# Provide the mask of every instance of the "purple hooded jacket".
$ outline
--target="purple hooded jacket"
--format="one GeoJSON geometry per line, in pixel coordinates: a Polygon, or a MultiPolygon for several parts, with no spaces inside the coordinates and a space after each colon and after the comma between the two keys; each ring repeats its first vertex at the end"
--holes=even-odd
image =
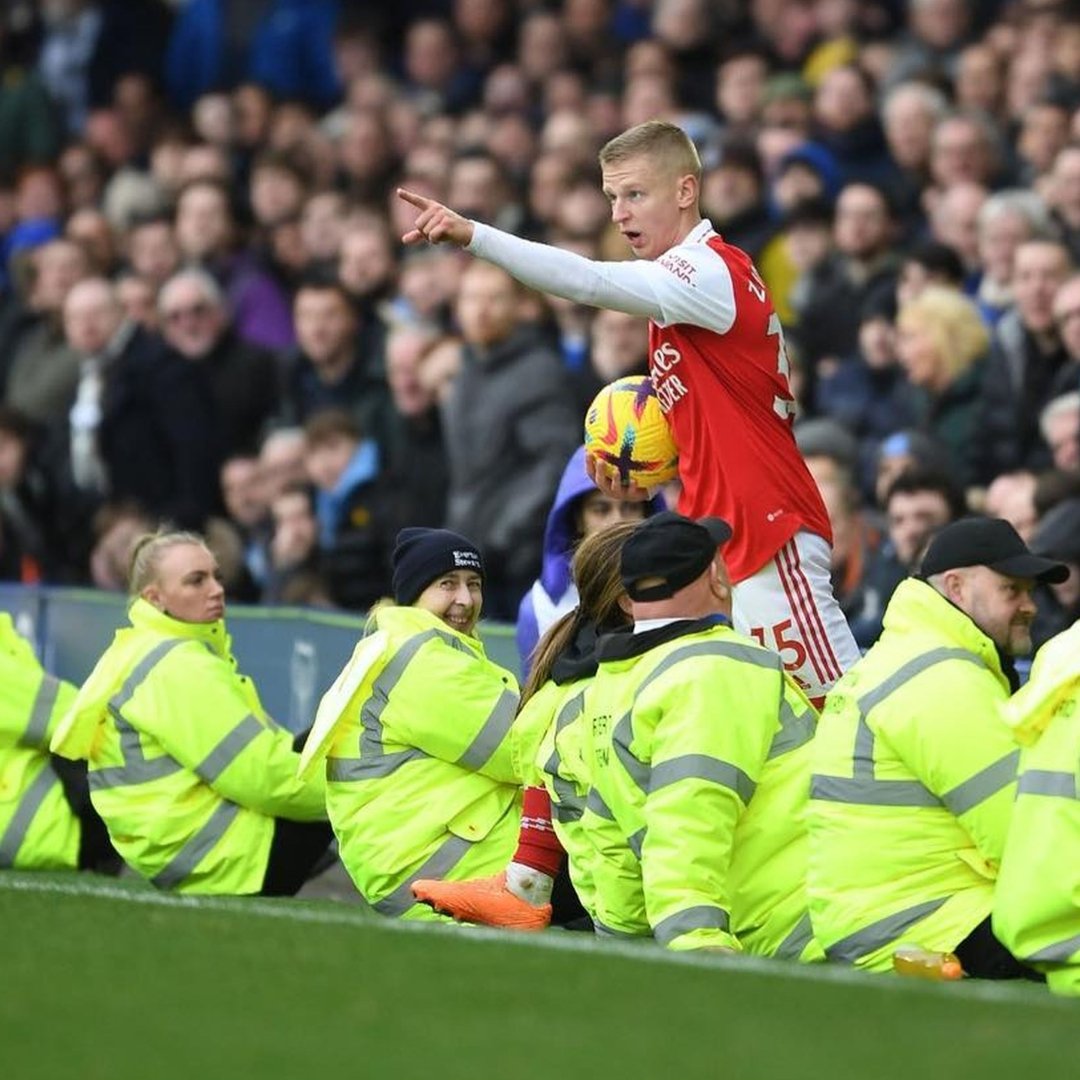
{"type": "MultiPolygon", "coordinates": [[[[584,497],[597,489],[585,471],[585,447],[577,447],[564,469],[545,528],[541,574],[519,604],[516,637],[522,673],[527,675],[532,654],[540,637],[561,616],[575,607],[578,601],[578,594],[571,575],[571,563],[574,547],[578,539],[575,520],[577,508],[584,497]]],[[[662,496],[657,495],[649,501],[647,513],[651,514],[666,508],[662,496]]]]}

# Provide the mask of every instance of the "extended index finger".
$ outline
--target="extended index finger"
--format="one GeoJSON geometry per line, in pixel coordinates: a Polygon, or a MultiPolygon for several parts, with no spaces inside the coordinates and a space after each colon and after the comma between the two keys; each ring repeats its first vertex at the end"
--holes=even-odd
{"type": "Polygon", "coordinates": [[[405,201],[421,210],[425,210],[434,205],[434,200],[403,188],[397,188],[397,195],[405,201]]]}

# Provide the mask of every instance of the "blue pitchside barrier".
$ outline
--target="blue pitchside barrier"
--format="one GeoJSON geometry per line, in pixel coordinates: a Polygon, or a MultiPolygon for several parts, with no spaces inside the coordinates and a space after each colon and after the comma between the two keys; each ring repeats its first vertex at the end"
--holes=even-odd
{"type": "MultiPolygon", "coordinates": [[[[365,624],[362,617],[317,609],[229,605],[227,624],[240,670],[253,678],[265,707],[275,719],[295,732],[311,724],[318,702],[350,656],[365,624]]],[[[33,643],[46,670],[78,684],[85,679],[119,627],[126,625],[126,599],[123,595],[87,590],[0,584],[0,610],[10,612],[20,633],[33,643]]],[[[489,657],[516,673],[520,669],[512,627],[504,625],[483,624],[481,635],[489,657]]]]}

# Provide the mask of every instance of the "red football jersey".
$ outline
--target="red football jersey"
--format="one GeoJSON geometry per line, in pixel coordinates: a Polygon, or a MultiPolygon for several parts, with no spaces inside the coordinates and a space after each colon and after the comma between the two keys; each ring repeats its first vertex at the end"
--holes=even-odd
{"type": "Polygon", "coordinates": [[[725,548],[725,558],[734,584],[751,576],[764,565],[802,528],[831,541],[830,523],[820,493],[796,445],[792,430],[794,407],[788,380],[788,364],[782,329],[766,289],[746,252],[727,244],[706,224],[658,260],[685,288],[695,290],[698,305],[708,300],[708,291],[715,288],[724,332],[681,321],[664,326],[650,320],[650,373],[662,407],[671,426],[679,452],[679,469],[683,490],[677,509],[688,517],[720,516],[732,526],[733,536],[725,548]]]}

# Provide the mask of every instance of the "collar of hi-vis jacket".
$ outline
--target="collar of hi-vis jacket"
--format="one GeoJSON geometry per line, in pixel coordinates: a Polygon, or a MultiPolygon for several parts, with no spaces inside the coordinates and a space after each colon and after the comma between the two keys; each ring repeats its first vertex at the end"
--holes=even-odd
{"type": "Polygon", "coordinates": [[[469,650],[482,657],[486,654],[480,639],[456,630],[438,616],[422,608],[413,606],[388,605],[376,611],[375,624],[379,630],[384,630],[393,635],[412,635],[433,629],[452,636],[468,646],[469,650]]]}
{"type": "Polygon", "coordinates": [[[886,609],[883,620],[884,634],[893,634],[927,639],[927,650],[939,644],[962,648],[978,657],[1001,684],[1006,691],[1010,691],[1009,679],[1003,669],[1000,654],[993,640],[979,628],[971,618],[925,582],[915,578],[907,578],[897,587],[886,609]]]}
{"type": "Polygon", "coordinates": [[[172,618],[141,599],[136,599],[129,608],[130,626],[120,629],[78,692],[71,706],[59,724],[49,748],[61,756],[74,759],[88,759],[91,755],[99,727],[104,722],[110,701],[148,649],[147,638],[184,639],[200,642],[222,659],[232,664],[230,641],[223,620],[202,624],[185,622],[172,618]]]}
{"type": "Polygon", "coordinates": [[[1059,710],[1065,708],[1067,703],[1080,697],[1080,622],[1076,622],[1072,627],[1049,640],[1036,655],[1028,682],[1011,698],[1002,704],[1000,712],[1004,720],[1012,729],[1016,741],[1025,747],[1034,744],[1059,710]]]}

